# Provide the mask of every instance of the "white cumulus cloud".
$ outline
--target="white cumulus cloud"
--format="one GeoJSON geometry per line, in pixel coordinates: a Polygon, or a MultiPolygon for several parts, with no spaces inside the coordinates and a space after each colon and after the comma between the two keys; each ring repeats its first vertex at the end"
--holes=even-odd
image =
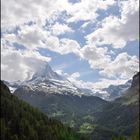
{"type": "Polygon", "coordinates": [[[86,36],[86,40],[87,39],[89,43],[96,43],[97,45],[101,45],[110,44],[115,48],[122,48],[126,46],[127,41],[131,41],[135,40],[139,38],[139,1],[137,0],[127,0],[129,1],[125,1],[121,2],[120,13],[121,11],[121,16],[119,17],[113,16],[111,15],[105,18],[102,22],[102,26],[90,34],[86,36]]]}
{"type": "Polygon", "coordinates": [[[100,73],[106,75],[110,77],[119,77],[125,79],[125,78],[128,79],[134,75],[135,73],[135,72],[139,71],[139,61],[136,56],[132,56],[128,55],[125,51],[125,53],[121,53],[113,60],[112,61],[112,62],[107,64],[107,66],[103,69],[105,70],[100,71],[100,73]]]}
{"type": "Polygon", "coordinates": [[[4,42],[2,42],[1,51],[2,51],[1,56],[1,76],[2,80],[12,81],[21,80],[21,81],[27,79],[31,78],[32,74],[39,69],[41,65],[43,65],[51,60],[51,58],[40,55],[40,53],[36,51],[31,51],[23,50],[25,51],[18,50],[15,48],[11,46],[10,46],[4,42]]]}
{"type": "Polygon", "coordinates": [[[67,32],[73,32],[75,31],[71,29],[73,28],[71,28],[67,25],[65,24],[61,24],[57,22],[51,27],[51,30],[54,36],[55,35],[61,35],[67,32]]]}

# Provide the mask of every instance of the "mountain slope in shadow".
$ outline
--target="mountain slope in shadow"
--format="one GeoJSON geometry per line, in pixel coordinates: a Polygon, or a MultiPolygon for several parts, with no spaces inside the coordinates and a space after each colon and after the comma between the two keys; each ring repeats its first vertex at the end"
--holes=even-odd
{"type": "Polygon", "coordinates": [[[1,136],[1,140],[86,140],[89,138],[84,138],[84,136],[79,136],[81,135],[77,134],[68,127],[64,126],[63,124],[56,120],[52,119],[49,118],[38,110],[32,107],[28,104],[18,99],[18,98],[11,94],[7,86],[1,81],[0,85],[1,91],[1,136]]]}

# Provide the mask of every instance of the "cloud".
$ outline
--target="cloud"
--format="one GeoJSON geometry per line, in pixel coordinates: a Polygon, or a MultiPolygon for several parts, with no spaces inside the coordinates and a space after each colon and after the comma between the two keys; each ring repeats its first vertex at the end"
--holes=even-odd
{"type": "Polygon", "coordinates": [[[80,46],[78,42],[77,41],[66,38],[64,38],[60,40],[60,54],[63,54],[74,53],[78,55],[80,55],[80,46]]]}
{"type": "Polygon", "coordinates": [[[112,79],[108,79],[102,78],[95,82],[91,82],[80,80],[80,78],[82,74],[78,72],[74,72],[76,73],[72,73],[71,75],[67,74],[64,74],[67,76],[68,80],[72,82],[73,83],[81,90],[81,93],[86,93],[84,94],[90,95],[97,96],[103,99],[108,100],[110,95],[110,94],[105,91],[103,91],[104,88],[108,88],[111,85],[117,85],[115,86],[119,85],[124,84],[127,82],[127,79],[119,79],[119,78],[111,80],[112,79]]]}
{"type": "MultiPolygon", "coordinates": [[[[68,80],[75,84],[78,88],[88,89],[92,91],[92,94],[99,92],[102,93],[102,89],[106,88],[111,85],[117,85],[124,84],[128,81],[125,79],[118,79],[120,78],[112,80],[110,79],[106,79],[102,78],[98,80],[100,81],[94,82],[89,82],[81,80],[80,81],[81,73],[77,72],[74,73],[70,74],[72,75],[67,74],[67,76],[68,80]]],[[[105,94],[104,96],[106,96],[105,94]]]]}
{"type": "Polygon", "coordinates": [[[6,27],[13,26],[22,25],[30,21],[35,21],[42,24],[47,19],[53,19],[57,18],[57,17],[61,11],[63,7],[61,7],[61,9],[56,5],[58,2],[59,1],[60,3],[60,0],[39,0],[41,1],[35,0],[28,0],[26,1],[22,0],[18,1],[14,0],[7,1],[9,0],[2,0],[1,19],[2,17],[2,27],[6,27]]]}
{"type": "Polygon", "coordinates": [[[42,31],[44,30],[37,25],[35,24],[31,26],[27,25],[24,25],[20,26],[20,30],[17,31],[17,33],[7,33],[6,31],[5,35],[4,33],[2,38],[10,42],[10,43],[14,43],[15,42],[19,44],[21,44],[26,47],[26,48],[31,50],[36,49],[40,48],[38,47],[43,47],[44,43],[43,45],[43,40],[45,40],[49,34],[50,33],[46,31],[42,31]]]}
{"type": "Polygon", "coordinates": [[[114,4],[116,2],[113,0],[105,0],[107,1],[102,0],[98,1],[99,0],[83,0],[77,3],[73,4],[71,3],[67,0],[63,0],[63,2],[60,0],[39,0],[41,1],[35,0],[28,0],[26,1],[22,0],[18,1],[14,0],[10,0],[10,2],[7,0],[2,0],[1,13],[2,23],[2,27],[5,28],[13,26],[24,25],[22,24],[27,23],[31,21],[34,21],[41,25],[45,25],[46,18],[49,22],[57,21],[55,20],[60,16],[62,12],[66,12],[67,16],[66,18],[68,22],[73,22],[81,20],[95,20],[98,15],[97,13],[96,13],[98,9],[101,9],[106,10],[109,6],[114,4]]]}
{"type": "Polygon", "coordinates": [[[67,32],[74,32],[74,30],[72,30],[69,26],[65,24],[61,24],[57,22],[51,27],[52,34],[56,36],[59,35],[61,35],[67,32]]]}
{"type": "Polygon", "coordinates": [[[34,72],[41,66],[39,65],[44,65],[44,62],[48,62],[52,59],[50,57],[42,56],[38,51],[39,48],[45,48],[58,53],[62,55],[64,54],[73,53],[77,53],[77,56],[80,51],[80,47],[77,41],[66,38],[60,39],[58,37],[54,36],[48,31],[44,30],[36,24],[32,24],[34,25],[21,25],[19,29],[16,33],[14,32],[5,32],[2,36],[2,78],[5,80],[11,81],[18,80],[22,80],[29,79],[34,72]],[[15,42],[16,43],[25,47],[24,49],[17,49],[17,46],[15,46],[15,42]],[[18,69],[16,76],[13,73],[18,69]]]}
{"type": "Polygon", "coordinates": [[[76,72],[72,74],[71,77],[73,79],[78,79],[80,77],[80,73],[78,72],[76,72]]]}
{"type": "Polygon", "coordinates": [[[139,71],[139,61],[136,56],[132,56],[128,55],[125,51],[124,53],[120,53],[112,62],[107,64],[107,66],[103,69],[105,70],[100,71],[100,73],[109,77],[118,77],[127,79],[133,76],[135,72],[139,71]]]}
{"type": "Polygon", "coordinates": [[[91,22],[89,20],[88,22],[84,22],[81,26],[81,28],[82,30],[86,28],[91,22]]]}
{"type": "Polygon", "coordinates": [[[8,45],[7,43],[3,42],[2,41],[1,54],[1,78],[4,80],[11,81],[22,80],[20,81],[31,78],[32,74],[39,69],[41,65],[43,65],[51,60],[51,58],[49,57],[45,57],[41,55],[40,54],[39,52],[35,51],[23,50],[25,51],[17,50],[17,49],[13,47],[8,45]]]}
{"type": "Polygon", "coordinates": [[[85,21],[89,20],[93,21],[97,19],[96,18],[98,17],[97,11],[100,9],[105,10],[107,10],[108,7],[115,4],[115,1],[113,0],[105,0],[107,1],[99,0],[101,1],[97,0],[81,0],[80,2],[73,4],[66,9],[67,13],[70,17],[71,18],[68,18],[67,22],[76,22],[82,20],[80,21],[85,21]]]}
{"type": "Polygon", "coordinates": [[[88,45],[88,46],[86,45],[80,50],[82,58],[83,59],[87,60],[89,64],[92,69],[96,69],[99,70],[99,74],[103,75],[104,76],[117,78],[124,79],[128,79],[133,76],[135,72],[139,71],[139,61],[137,57],[135,56],[128,55],[127,52],[123,52],[119,54],[113,59],[110,54],[110,51],[105,47],[97,47],[93,45],[92,46],[88,45]]]}
{"type": "Polygon", "coordinates": [[[125,79],[117,79],[113,80],[107,79],[101,79],[97,82],[93,83],[93,89],[100,90],[104,88],[106,88],[111,85],[117,85],[124,84],[128,81],[125,79]]]}
{"type": "MultiPolygon", "coordinates": [[[[27,50],[30,50],[30,52],[35,52],[37,53],[38,48],[45,48],[58,53],[62,55],[72,53],[76,54],[78,56],[83,59],[87,60],[90,65],[91,69],[98,69],[100,74],[110,77],[115,77],[119,76],[121,78],[128,78],[132,76],[134,72],[138,70],[138,63],[135,62],[139,62],[135,56],[130,56],[124,53],[125,54],[120,55],[114,60],[112,60],[110,53],[106,47],[98,47],[93,44],[94,43],[88,42],[87,41],[87,45],[86,45],[81,48],[78,42],[75,40],[70,39],[66,38],[59,39],[57,36],[53,36],[49,31],[43,30],[43,28],[39,27],[35,24],[31,26],[27,25],[25,25],[21,26],[19,32],[18,30],[17,34],[12,33],[5,33],[2,38],[5,42],[9,41],[7,42],[12,46],[15,42],[19,44],[24,46],[27,50]],[[121,56],[123,56],[125,61],[121,62],[122,61],[120,57],[121,56]],[[124,70],[122,72],[121,68],[122,69],[124,70]],[[120,63],[121,65],[118,64],[120,63]]],[[[38,57],[41,58],[41,55],[38,57]]]]}
{"type": "Polygon", "coordinates": [[[138,24],[139,16],[138,16],[139,11],[138,0],[127,0],[129,1],[125,1],[121,2],[121,5],[120,10],[121,16],[119,17],[110,15],[101,21],[102,22],[101,27],[98,28],[93,32],[89,34],[85,37],[87,41],[86,40],[86,44],[81,50],[82,58],[87,60],[90,65],[91,69],[98,69],[100,74],[109,77],[114,77],[125,78],[127,79],[133,76],[134,72],[139,70],[138,67],[138,63],[139,61],[137,57],[128,55],[127,52],[123,52],[119,54],[114,58],[111,56],[115,53],[111,51],[110,51],[105,47],[103,46],[107,45],[111,45],[114,49],[121,48],[123,48],[129,40],[130,41],[137,40],[138,38],[138,32],[139,28],[138,24]]]}
{"type": "Polygon", "coordinates": [[[67,74],[67,79],[77,86],[79,88],[93,89],[92,88],[93,83],[91,82],[86,82],[82,80],[80,80],[80,78],[81,74],[79,72],[75,72],[75,73],[70,74],[72,75],[67,74]]]}
{"type": "Polygon", "coordinates": [[[43,46],[43,42],[41,41],[45,40],[45,39],[48,35],[49,33],[47,31],[43,31],[42,28],[41,28],[35,24],[36,25],[31,26],[25,25],[26,26],[21,26],[20,29],[20,31],[18,31],[18,35],[16,36],[17,42],[25,46],[29,49],[30,48],[31,50],[31,48],[35,49],[36,48],[41,47],[43,46]]]}
{"type": "Polygon", "coordinates": [[[121,1],[120,6],[120,16],[116,16],[110,15],[101,21],[98,22],[97,19],[99,13],[97,11],[101,9],[105,11],[111,6],[116,4],[116,0],[82,0],[76,3],[71,3],[67,0],[63,0],[63,4],[61,0],[43,0],[37,1],[29,0],[25,1],[21,0],[20,1],[12,0],[2,0],[2,15],[2,29],[5,28],[4,33],[2,33],[2,39],[4,43],[3,55],[2,64],[3,74],[6,79],[16,79],[24,79],[28,77],[27,74],[30,70],[29,66],[31,66],[32,71],[36,70],[35,66],[40,65],[42,62],[51,60],[50,58],[42,56],[38,51],[39,48],[49,49],[51,51],[56,52],[62,55],[73,53],[85,60],[89,63],[92,69],[98,69],[101,74],[110,77],[129,78],[127,77],[132,76],[133,72],[138,70],[138,60],[135,56],[131,56],[126,53],[119,54],[116,58],[112,58],[111,53],[115,53],[110,51],[106,47],[102,46],[110,43],[113,48],[122,48],[126,45],[128,41],[132,41],[138,39],[139,4],[138,0],[133,0],[121,1]],[[96,30],[85,36],[86,40],[84,47],[79,45],[78,41],[67,38],[59,38],[59,35],[65,34],[67,32],[74,32],[70,25],[71,25],[70,21],[71,22],[75,23],[79,21],[85,21],[81,27],[81,28],[86,29],[87,25],[95,22],[102,25],[100,27],[96,27],[95,26],[96,30]],[[17,67],[21,72],[14,77],[10,71],[10,67],[15,72],[17,67]],[[13,44],[16,43],[25,47],[25,50],[17,50],[13,44]],[[31,20],[33,24],[28,24],[31,20]],[[17,62],[14,66],[14,61],[17,62]],[[16,56],[17,57],[19,61],[16,60],[16,56]],[[58,22],[62,20],[64,22],[58,22]],[[47,25],[48,22],[48,27],[45,28],[47,25]],[[17,31],[16,27],[19,29],[17,31]],[[16,26],[14,29],[13,26],[16,26]],[[11,59],[12,63],[10,64],[11,59]]]}
{"type": "Polygon", "coordinates": [[[108,50],[107,52],[107,48],[95,47],[97,46],[91,45],[87,45],[85,46],[81,49],[82,57],[87,60],[91,67],[91,68],[96,69],[101,69],[105,67],[107,63],[108,63],[112,60],[110,60],[111,58],[108,54],[107,56],[108,50]]]}
{"type": "Polygon", "coordinates": [[[50,36],[46,39],[45,44],[45,48],[49,49],[50,50],[58,53],[62,55],[72,53],[76,53],[74,54],[80,55],[80,47],[79,43],[75,40],[70,39],[66,38],[59,39],[58,37],[54,36],[50,36]]]}
{"type": "Polygon", "coordinates": [[[18,34],[12,33],[5,33],[2,38],[9,42],[11,44],[16,42],[17,43],[23,45],[26,49],[33,50],[38,50],[40,48],[45,48],[63,55],[63,54],[74,53],[78,55],[80,55],[80,47],[79,43],[75,40],[70,39],[66,38],[59,39],[57,36],[52,35],[50,31],[42,30],[44,29],[40,27],[36,24],[35,24],[31,26],[27,25],[20,26],[20,30],[16,33],[18,34]]]}
{"type": "Polygon", "coordinates": [[[131,41],[135,40],[139,38],[139,17],[139,1],[137,0],[127,0],[129,1],[125,1],[121,2],[121,5],[120,10],[121,14],[120,18],[115,16],[110,15],[103,20],[102,23],[101,27],[96,30],[88,35],[87,34],[86,38],[88,41],[88,43],[93,44],[93,43],[99,45],[111,44],[113,48],[122,48],[126,45],[127,41],[131,41]]]}

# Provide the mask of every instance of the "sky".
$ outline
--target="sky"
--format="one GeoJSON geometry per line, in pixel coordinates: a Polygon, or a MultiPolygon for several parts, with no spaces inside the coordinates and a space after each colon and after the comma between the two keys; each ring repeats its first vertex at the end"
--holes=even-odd
{"type": "Polygon", "coordinates": [[[22,81],[30,79],[35,72],[39,70],[42,65],[49,63],[53,70],[60,74],[65,76],[79,87],[102,88],[109,86],[111,84],[120,84],[124,83],[132,77],[139,69],[139,0],[38,0],[2,0],[1,3],[1,79],[8,81],[15,81],[19,80],[22,81]]]}

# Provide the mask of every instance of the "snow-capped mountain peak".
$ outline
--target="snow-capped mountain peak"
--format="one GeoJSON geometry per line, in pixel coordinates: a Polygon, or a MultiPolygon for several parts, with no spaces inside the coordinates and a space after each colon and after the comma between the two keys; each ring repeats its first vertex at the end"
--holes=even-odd
{"type": "Polygon", "coordinates": [[[24,89],[22,90],[28,90],[36,92],[42,92],[48,94],[62,94],[77,95],[82,96],[80,95],[93,96],[97,96],[107,100],[113,100],[118,97],[122,95],[121,94],[131,86],[131,80],[122,85],[110,85],[109,87],[99,90],[87,88],[84,88],[82,89],[79,87],[74,83],[70,81],[66,78],[53,71],[51,67],[47,62],[45,65],[40,66],[40,69],[34,74],[30,80],[25,80],[27,81],[19,82],[17,85],[16,82],[12,83],[7,83],[7,84],[13,92],[17,89],[22,88],[24,89]]]}
{"type": "Polygon", "coordinates": [[[53,71],[49,64],[47,62],[46,64],[41,66],[39,70],[32,76],[32,79],[27,82],[36,82],[34,81],[38,82],[41,82],[42,81],[54,79],[57,80],[64,80],[66,79],[62,76],[53,71]]]}
{"type": "MultiPolygon", "coordinates": [[[[40,69],[34,74],[30,80],[26,80],[21,83],[20,85],[16,86],[16,89],[14,89],[15,91],[20,89],[21,90],[22,88],[22,91],[29,91],[37,93],[40,92],[47,94],[63,94],[68,95],[66,94],[72,95],[76,95],[81,96],[83,93],[72,83],[67,79],[61,75],[60,75],[52,70],[51,65],[50,67],[48,63],[44,64],[46,65],[40,66],[40,69]]],[[[10,84],[8,85],[11,85],[11,89],[14,87],[10,84]]]]}

